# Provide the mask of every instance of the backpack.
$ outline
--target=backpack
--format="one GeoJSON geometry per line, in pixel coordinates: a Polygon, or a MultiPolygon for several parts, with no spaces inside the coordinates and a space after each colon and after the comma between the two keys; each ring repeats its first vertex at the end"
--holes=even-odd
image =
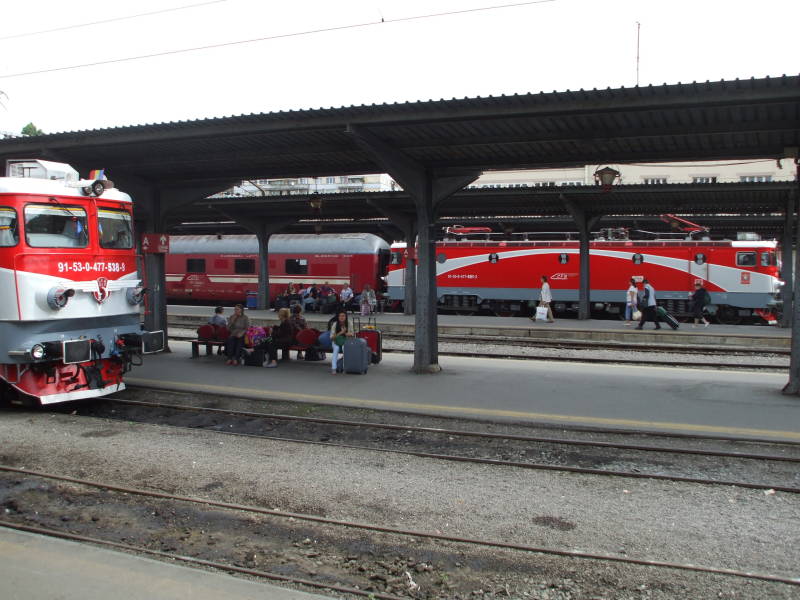
{"type": "Polygon", "coordinates": [[[703,303],[704,306],[711,304],[712,300],[711,299],[710,293],[706,290],[704,290],[704,294],[703,303]]]}
{"type": "Polygon", "coordinates": [[[266,339],[267,335],[265,331],[262,327],[254,326],[250,326],[246,331],[244,337],[244,345],[251,348],[254,347],[262,342],[266,339]]]}
{"type": "Polygon", "coordinates": [[[325,360],[326,357],[325,352],[313,347],[310,347],[304,351],[305,353],[304,359],[307,361],[318,361],[325,360]]]}

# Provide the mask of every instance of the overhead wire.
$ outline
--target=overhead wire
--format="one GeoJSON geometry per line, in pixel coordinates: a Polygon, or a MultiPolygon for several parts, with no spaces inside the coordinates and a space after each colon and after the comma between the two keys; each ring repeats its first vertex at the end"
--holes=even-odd
{"type": "Polygon", "coordinates": [[[520,2],[427,14],[393,18],[322,28],[234,41],[159,52],[155,53],[79,64],[10,74],[0,75],[0,79],[4,79],[63,71],[145,59],[234,46],[272,40],[312,35],[322,33],[362,28],[390,23],[396,23],[435,18],[470,13],[503,9],[555,2],[559,0],[530,0],[520,2]]]}
{"type": "Polygon", "coordinates": [[[229,0],[209,0],[209,1],[187,5],[131,15],[117,17],[101,20],[64,26],[42,30],[9,35],[0,37],[0,41],[45,34],[98,25],[150,16],[187,9],[195,8],[228,1],[229,0]]]}

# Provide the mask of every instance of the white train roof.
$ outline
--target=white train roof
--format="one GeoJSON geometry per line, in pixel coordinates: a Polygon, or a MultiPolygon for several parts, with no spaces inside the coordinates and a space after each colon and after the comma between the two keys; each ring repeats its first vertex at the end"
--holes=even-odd
{"type": "MultiPolygon", "coordinates": [[[[277,234],[270,237],[268,252],[272,253],[287,254],[322,254],[326,253],[341,254],[374,254],[381,250],[388,250],[389,246],[384,240],[372,234],[277,234]]],[[[220,237],[213,235],[190,235],[188,236],[170,236],[170,254],[257,254],[259,250],[255,235],[227,235],[220,237]]]]}
{"type": "MultiPolygon", "coordinates": [[[[0,177],[0,194],[13,194],[42,195],[64,197],[73,197],[85,200],[90,198],[82,193],[81,188],[69,185],[63,180],[51,180],[35,178],[5,177],[0,177]]],[[[107,200],[126,202],[131,203],[130,195],[113,188],[105,190],[100,198],[107,200]]]]}

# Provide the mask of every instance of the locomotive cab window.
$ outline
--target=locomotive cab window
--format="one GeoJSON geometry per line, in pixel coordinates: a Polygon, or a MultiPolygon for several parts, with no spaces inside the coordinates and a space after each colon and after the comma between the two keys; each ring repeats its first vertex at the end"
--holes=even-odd
{"type": "Polygon", "coordinates": [[[186,269],[187,273],[206,273],[206,266],[205,259],[193,259],[189,258],[191,259],[187,259],[186,265],[186,269]]]}
{"type": "Polygon", "coordinates": [[[251,274],[255,273],[255,259],[235,259],[234,264],[234,272],[237,274],[251,274]]]}
{"type": "Polygon", "coordinates": [[[5,207],[0,207],[0,247],[9,247],[17,245],[19,238],[17,223],[17,217],[16,212],[13,208],[5,207]]]}
{"type": "Polygon", "coordinates": [[[308,274],[308,263],[307,259],[286,259],[285,264],[285,273],[288,275],[304,275],[308,274]]]}
{"type": "Polygon", "coordinates": [[[82,208],[57,205],[29,204],[24,208],[25,222],[25,232],[28,245],[32,247],[59,248],[83,248],[87,246],[89,238],[87,228],[87,220],[86,211],[82,208]]]}
{"type": "Polygon", "coordinates": [[[776,256],[774,252],[762,252],[761,255],[761,263],[760,263],[762,267],[776,266],[777,264],[776,256]]]}
{"type": "Polygon", "coordinates": [[[394,265],[398,265],[402,264],[403,255],[399,252],[391,252],[390,264],[394,265]]]}
{"type": "Polygon", "coordinates": [[[756,252],[738,252],[736,255],[736,262],[737,266],[752,267],[756,267],[756,252]]]}
{"type": "Polygon", "coordinates": [[[131,215],[126,211],[120,210],[98,209],[98,225],[100,237],[100,244],[102,248],[129,249],[133,247],[133,237],[131,223],[131,215]]]}

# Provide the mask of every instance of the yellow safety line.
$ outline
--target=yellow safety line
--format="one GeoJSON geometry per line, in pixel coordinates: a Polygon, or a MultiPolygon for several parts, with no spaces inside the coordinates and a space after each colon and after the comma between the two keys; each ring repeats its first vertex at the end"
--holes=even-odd
{"type": "Polygon", "coordinates": [[[536,420],[614,426],[623,426],[733,435],[745,435],[753,437],[764,437],[800,440],[800,432],[705,425],[682,423],[567,415],[440,405],[409,402],[403,402],[321,395],[271,390],[243,388],[194,383],[171,382],[127,377],[126,382],[130,384],[153,387],[229,394],[234,393],[246,396],[256,396],[267,399],[301,400],[327,404],[352,404],[364,407],[384,407],[393,409],[446,412],[488,417],[504,417],[528,420],[536,420]]]}

